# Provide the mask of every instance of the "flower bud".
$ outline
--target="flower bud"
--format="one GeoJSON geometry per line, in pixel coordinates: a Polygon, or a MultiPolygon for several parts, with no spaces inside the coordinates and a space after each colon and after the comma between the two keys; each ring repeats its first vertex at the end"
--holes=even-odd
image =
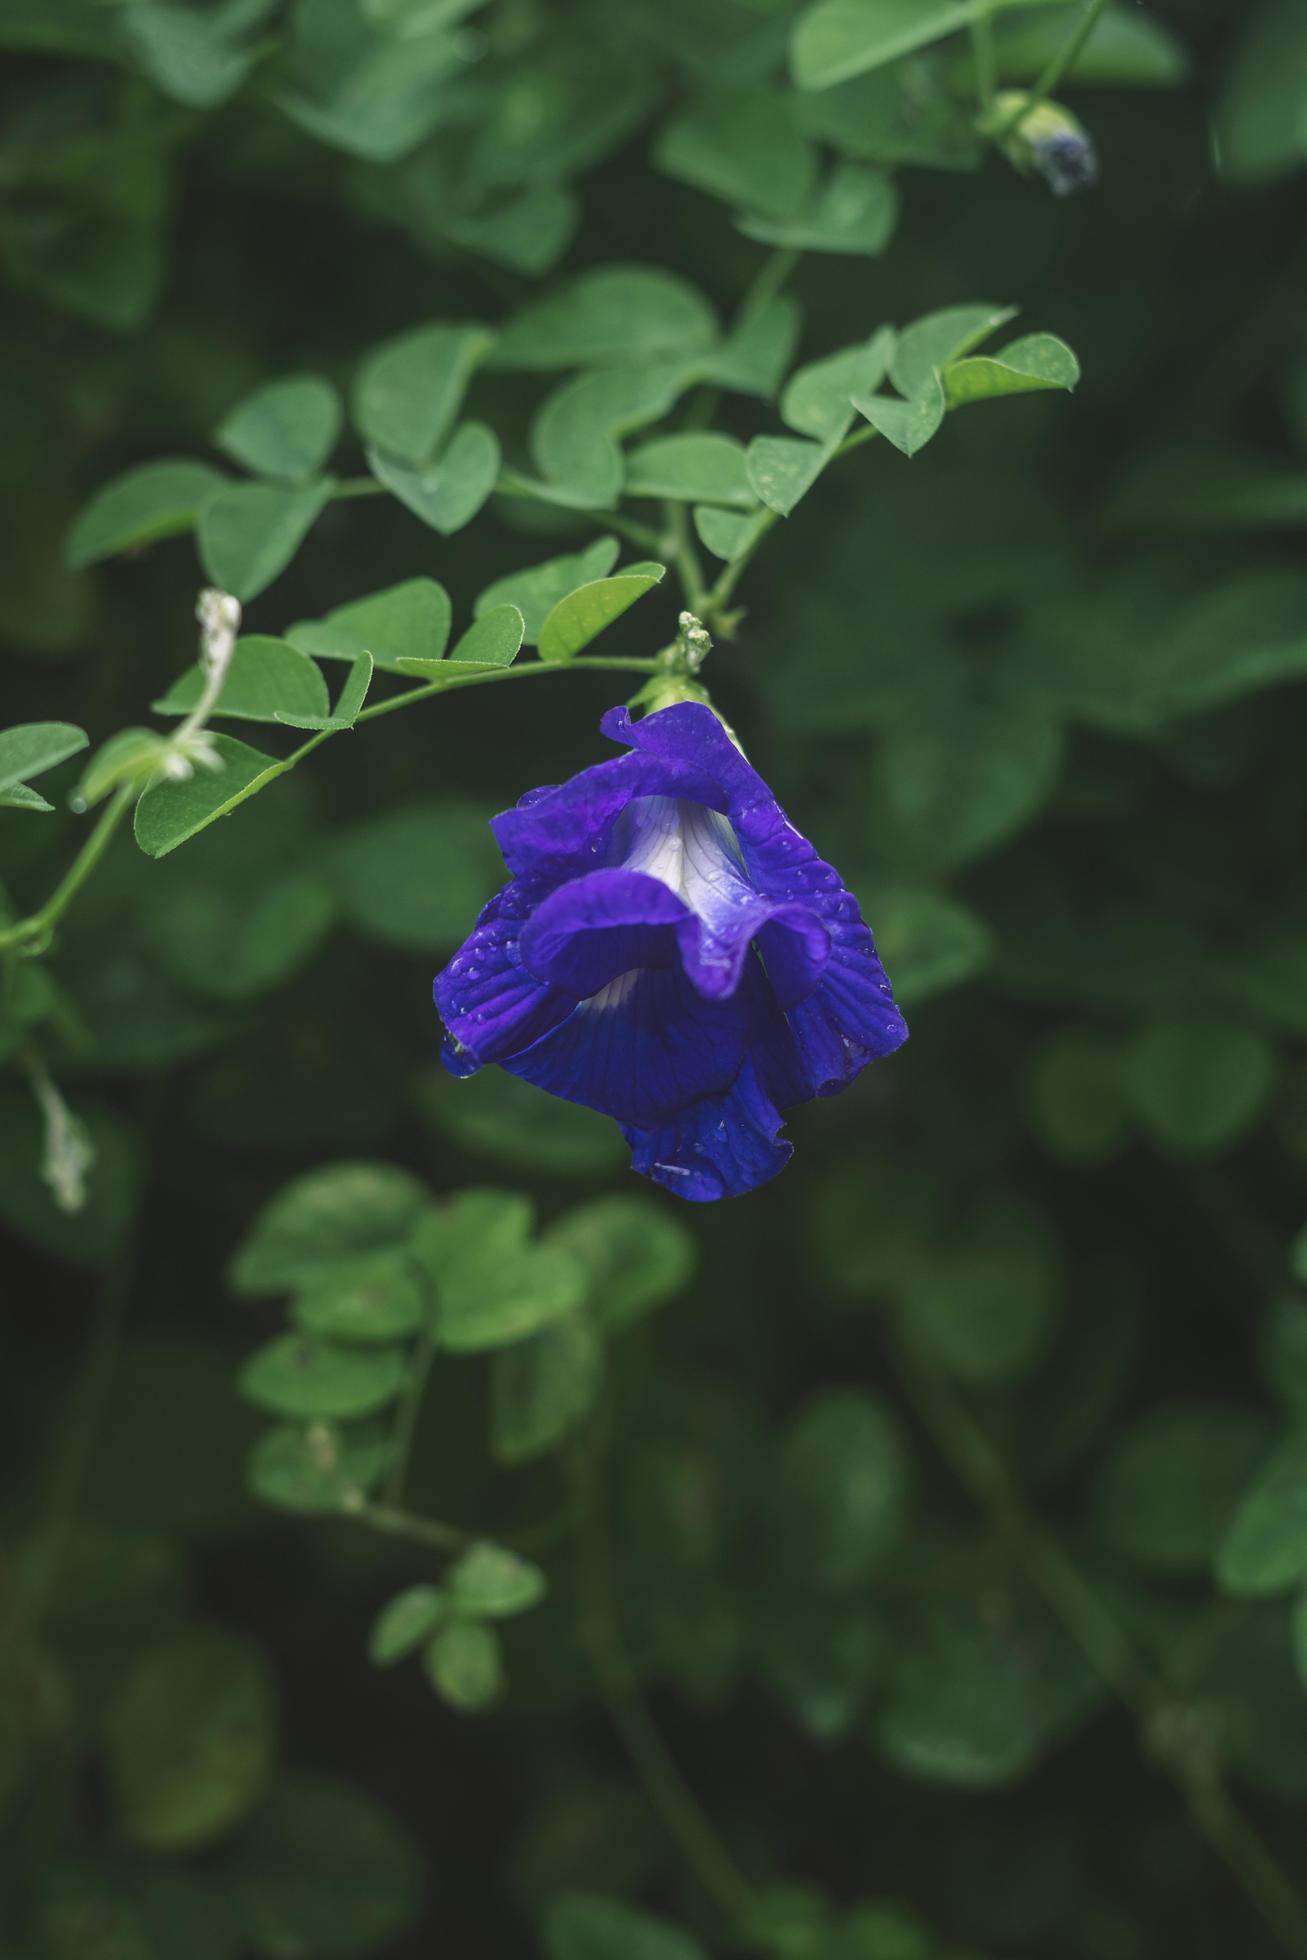
{"type": "Polygon", "coordinates": [[[1093,140],[1080,122],[1061,105],[1047,101],[1035,104],[1027,113],[1019,113],[1027,98],[1020,90],[1001,93],[995,102],[995,117],[1000,127],[1018,117],[1006,136],[1000,138],[1002,149],[1019,171],[1040,174],[1057,196],[1066,196],[1092,186],[1098,178],[1098,159],[1093,140]]]}
{"type": "Polygon", "coordinates": [[[225,673],[233,652],[242,617],[242,606],[234,596],[216,588],[206,588],[200,592],[195,614],[201,626],[200,663],[207,675],[218,677],[225,673]]]}

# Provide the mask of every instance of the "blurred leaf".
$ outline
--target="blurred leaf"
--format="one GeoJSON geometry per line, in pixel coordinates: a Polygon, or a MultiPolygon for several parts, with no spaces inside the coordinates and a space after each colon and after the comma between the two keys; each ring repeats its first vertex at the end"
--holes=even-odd
{"type": "Polygon", "coordinates": [[[546,1906],[540,1923],[545,1960],[709,1960],[706,1951],[692,1935],[669,1922],[617,1901],[580,1893],[559,1896],[546,1906]]]}
{"type": "Polygon", "coordinates": [[[505,1687],[499,1638],[493,1629],[472,1621],[457,1621],[437,1632],[426,1649],[425,1666],[433,1687],[442,1700],[461,1713],[483,1712],[501,1697],[505,1687]]]}
{"type": "Polygon", "coordinates": [[[1299,1800],[1307,1795],[1307,1708],[1295,1664],[1292,1624],[1282,1602],[1272,1606],[1227,1602],[1222,1612],[1190,1621],[1190,1631],[1167,1657],[1167,1672],[1181,1694],[1203,1710],[1213,1745],[1230,1768],[1264,1788],[1299,1800]]]}
{"type": "Polygon", "coordinates": [[[73,1115],[84,1125],[95,1157],[87,1178],[85,1203],[74,1213],[60,1209],[42,1175],[45,1147],[42,1121],[34,1099],[13,1089],[0,1094],[0,1218],[20,1236],[35,1241],[55,1258],[93,1267],[109,1267],[121,1254],[135,1218],[145,1180],[145,1158],[139,1131],[111,1110],[72,1099],[73,1115]]]}
{"type": "Polygon", "coordinates": [[[965,1382],[1005,1385],[1021,1380],[1037,1366],[1050,1345],[1062,1307],[1063,1282],[1059,1247],[1039,1213],[1014,1198],[996,1197],[981,1201],[964,1221],[955,1223],[945,1243],[921,1248],[920,1258],[908,1276],[906,1318],[907,1333],[965,1382]]]}
{"type": "Polygon", "coordinates": [[[628,366],[705,352],[716,336],[716,323],[706,302],[683,280],[655,268],[633,265],[603,267],[584,273],[548,297],[530,305],[505,328],[494,347],[493,366],[537,371],[614,364],[628,366]]]}
{"type": "Polygon", "coordinates": [[[491,331],[478,325],[435,325],[404,335],[380,348],[362,365],[355,382],[350,412],[362,439],[403,463],[421,467],[432,460],[455,421],[472,374],[495,343],[491,331]]]}
{"type": "Polygon", "coordinates": [[[494,1454],[498,1462],[510,1465],[528,1461],[548,1451],[570,1431],[590,1409],[597,1394],[602,1376],[602,1347],[592,1321],[578,1314],[553,1324],[493,1355],[491,1383],[492,1438],[494,1454]]]}
{"type": "Polygon", "coordinates": [[[813,1613],[807,1601],[768,1601],[756,1624],[757,1664],[762,1677],[802,1731],[815,1741],[828,1742],[848,1735],[883,1674],[891,1643],[889,1627],[879,1611],[863,1598],[842,1602],[823,1601],[819,1612],[813,1613]]]}
{"type": "Polygon", "coordinates": [[[1241,33],[1226,70],[1215,121],[1219,168],[1235,183],[1254,187],[1284,176],[1307,162],[1307,134],[1303,120],[1302,70],[1307,54],[1307,20],[1296,0],[1264,0],[1240,18],[1241,33]]]}
{"type": "Polygon", "coordinates": [[[829,1390],[810,1398],[783,1434],[768,1488],[767,1527],[770,1560],[778,1577],[806,1591],[836,1595],[847,1594],[867,1580],[886,1557],[900,1525],[911,1483],[911,1463],[896,1419],[883,1400],[860,1390],[829,1390]]]}
{"type": "Polygon", "coordinates": [[[306,1425],[281,1425],[266,1431],[249,1455],[246,1480],[254,1498],[290,1513],[308,1515],[346,1513],[359,1492],[370,1492],[380,1481],[391,1458],[390,1440],[383,1432],[358,1423],[343,1431],[320,1420],[306,1425]]]}
{"type": "Polygon", "coordinates": [[[795,251],[876,256],[886,247],[897,223],[898,198],[891,180],[881,172],[859,163],[838,163],[823,182],[816,186],[803,206],[787,216],[777,217],[750,213],[738,219],[739,229],[754,240],[795,251]]]}
{"type": "Polygon", "coordinates": [[[415,952],[446,951],[459,943],[502,878],[502,867],[483,811],[461,805],[421,804],[396,808],[350,827],[332,843],[326,865],[345,919],[367,938],[415,952]]]}
{"type": "Polygon", "coordinates": [[[495,488],[500,466],[500,448],[494,433],[480,422],[466,422],[457,431],[438,461],[414,470],[394,461],[381,450],[368,449],[368,462],[373,475],[416,516],[443,535],[452,535],[465,527],[475,517],[495,488]]]}
{"type": "Polygon", "coordinates": [[[524,1197],[490,1190],[462,1192],[447,1208],[427,1213],[413,1239],[414,1256],[436,1284],[440,1346],[455,1352],[480,1352],[508,1345],[574,1312],[586,1298],[586,1274],[579,1260],[563,1248],[531,1242],[532,1206],[524,1197]]]}
{"type": "Polygon", "coordinates": [[[566,1178],[595,1175],[616,1168],[625,1158],[625,1147],[611,1122],[593,1111],[541,1093],[501,1069],[484,1069],[473,1077],[455,1083],[442,1069],[422,1075],[414,1085],[418,1111],[430,1124],[466,1150],[482,1154],[507,1167],[566,1178]]]}
{"type": "Polygon", "coordinates": [[[525,623],[524,644],[535,645],[546,620],[560,601],[586,583],[601,581],[619,556],[618,541],[603,536],[578,553],[563,555],[496,580],[478,596],[473,610],[478,619],[489,610],[504,604],[513,604],[522,612],[525,623]]]}
{"type": "Polygon", "coordinates": [[[1134,1039],[1125,1054],[1127,1092],[1139,1119],[1161,1149],[1187,1156],[1210,1155],[1230,1147],[1257,1121],[1274,1087],[1277,1058],[1261,1035],[1220,1015],[1191,1014],[1153,1022],[1134,1039]]]}
{"type": "Polygon", "coordinates": [[[555,603],[540,628],[537,644],[540,658],[551,663],[565,663],[572,659],[661,580],[664,568],[658,565],[652,572],[619,574],[583,585],[555,603]]]}
{"type": "Polygon", "coordinates": [[[795,211],[808,197],[815,181],[816,165],[812,150],[794,128],[781,92],[764,87],[732,89],[700,98],[664,127],[655,150],[656,165],[667,174],[723,200],[780,217],[795,211]]]}
{"type": "Polygon", "coordinates": [[[368,1656],[375,1666],[387,1667],[415,1652],[423,1644],[448,1611],[450,1603],[448,1594],[436,1586],[423,1584],[411,1587],[393,1597],[375,1620],[369,1638],[368,1656]]]}
{"type": "Polygon", "coordinates": [[[397,1348],[345,1348],[304,1334],[288,1333],[265,1344],[252,1355],[241,1371],[240,1393],[269,1413],[300,1419],[352,1419],[369,1415],[393,1401],[400,1391],[406,1371],[406,1356],[397,1348]]]}
{"type": "MultiPolygon", "coordinates": [[[[258,475],[298,482],[314,477],[327,461],[339,437],[344,413],[337,393],[330,383],[315,376],[300,376],[261,386],[228,411],[214,432],[214,442],[229,458],[258,475]]],[[[128,18],[138,20],[146,9],[136,6],[128,18]]]]}
{"type": "Polygon", "coordinates": [[[1106,1161],[1121,1147],[1130,1130],[1130,1115],[1120,1063],[1119,1043],[1087,1029],[1067,1028],[1048,1036],[1032,1052],[1026,1078],[1026,1102],[1031,1125],[1051,1154],[1070,1164],[1087,1165],[1106,1161]]]}
{"type": "Polygon", "coordinates": [[[801,12],[794,27],[790,50],[791,72],[799,89],[821,90],[892,61],[1010,5],[1034,5],[1038,0],[817,0],[801,12]]]}
{"type": "Polygon", "coordinates": [[[1292,1434],[1253,1478],[1222,1537],[1215,1562],[1219,1583],[1228,1592],[1252,1596],[1281,1592],[1307,1577],[1307,1432],[1292,1434]]]}
{"type": "Polygon", "coordinates": [[[744,447],[732,437],[706,432],[690,432],[654,438],[631,451],[627,459],[625,494],[695,503],[721,504],[750,510],[756,501],[746,475],[744,447]]]}
{"type": "Polygon", "coordinates": [[[0,731],[0,791],[6,791],[48,771],[70,756],[85,749],[90,741],[84,730],[67,723],[47,722],[28,724],[0,731]]]}
{"type": "Polygon", "coordinates": [[[946,407],[942,385],[937,375],[932,375],[924,381],[918,394],[908,401],[885,395],[858,396],[853,403],[855,410],[903,454],[911,459],[935,436],[942,424],[946,407]]]}
{"type": "Polygon", "coordinates": [[[329,930],[336,916],[331,890],[318,873],[293,868],[264,879],[224,882],[214,877],[161,881],[152,896],[147,928],[153,946],[170,971],[200,993],[222,1000],[249,1000],[279,984],[307,960],[329,930]]]}
{"type": "Polygon", "coordinates": [[[1018,701],[977,698],[960,686],[945,696],[930,694],[913,703],[911,717],[895,725],[885,737],[876,768],[888,805],[910,847],[925,863],[957,864],[988,853],[1027,822],[1050,794],[1063,758],[1060,730],[1038,710],[1018,701]]]}
{"type": "Polygon", "coordinates": [[[243,484],[222,488],[201,508],[198,521],[198,549],[208,579],[245,602],[260,594],[287,567],[323,509],[331,501],[336,487],[333,479],[326,478],[295,488],[259,483],[243,484]]]}
{"type": "Polygon", "coordinates": [[[484,1540],[470,1547],[451,1567],[447,1576],[452,1611],[470,1618],[497,1618],[514,1616],[538,1604],[546,1593],[546,1578],[540,1568],[510,1550],[484,1540]]]}
{"type": "Polygon", "coordinates": [[[401,1255],[382,1253],[362,1267],[337,1277],[315,1280],[294,1299],[291,1312],[296,1327],[328,1340],[369,1345],[390,1342],[417,1333],[428,1315],[427,1293],[401,1255]]]}
{"type": "Polygon", "coordinates": [[[220,14],[209,17],[172,5],[147,3],[132,5],[122,17],[122,31],[132,55],[151,81],[166,95],[192,109],[211,109],[228,99],[240,87],[253,64],[253,55],[224,33],[220,14]]]}
{"type": "Polygon", "coordinates": [[[1122,1436],[1101,1464],[1094,1489],[1093,1516],[1095,1531],[1116,1555],[1143,1569],[1171,1576],[1207,1572],[1244,1489],[1266,1458],[1271,1436],[1266,1422],[1252,1411],[1213,1401],[1166,1402],[1148,1411],[1122,1436]]]}
{"type": "Polygon", "coordinates": [[[736,557],[755,533],[757,511],[749,516],[729,510],[696,504],[693,514],[695,529],[702,544],[716,557],[728,561],[736,557]]]}
{"type": "Polygon", "coordinates": [[[300,622],[288,629],[286,638],[303,652],[322,658],[354,660],[365,651],[370,652],[377,669],[398,672],[400,658],[440,659],[447,642],[453,613],[446,589],[431,578],[413,578],[332,610],[323,619],[300,622]]]}
{"type": "Polygon", "coordinates": [[[960,360],[1015,315],[1016,308],[980,303],[946,308],[921,317],[906,328],[898,336],[890,366],[891,379],[900,393],[911,400],[920,394],[935,373],[960,360]]]}
{"type": "Polygon", "coordinates": [[[254,1807],[266,1784],[275,1754],[276,1713],[270,1675],[257,1649],[235,1635],[213,1629],[192,1629],[146,1649],[115,1696],[106,1718],[106,1750],[119,1827],[127,1842],[150,1850],[174,1853],[202,1848],[228,1835],[254,1807]]]}
{"type": "Polygon", "coordinates": [[[451,238],[510,270],[537,276],[551,270],[566,250],[576,230],[579,214],[576,200],[565,188],[551,184],[528,186],[505,202],[473,214],[453,214],[447,221],[451,238]]]}
{"type": "Polygon", "coordinates": [[[413,1846],[386,1812],[368,1798],[333,1780],[284,1776],[242,1835],[226,1871],[229,1892],[244,1939],[259,1960],[285,1960],[294,1953],[318,1960],[347,1960],[371,1954],[409,1926],[419,1911],[423,1870],[413,1846]]]}
{"type": "Polygon", "coordinates": [[[872,394],[884,377],[894,350],[893,330],[881,327],[870,338],[800,368],[788,380],[781,398],[781,417],[794,431],[822,442],[841,441],[856,420],[852,397],[872,394]]]}
{"type": "Polygon", "coordinates": [[[617,1196],[600,1199],[569,1212],[550,1228],[546,1242],[576,1255],[590,1275],[590,1304],[601,1325],[613,1329],[623,1328],[683,1289],[695,1266],[695,1248],[687,1228],[671,1212],[650,1198],[617,1196]]]}
{"type": "Polygon", "coordinates": [[[83,773],[75,793],[75,804],[84,809],[94,806],[122,784],[145,785],[154,776],[166,752],[168,739],[154,730],[128,728],[109,738],[95,754],[83,773]]]}
{"type": "Polygon", "coordinates": [[[989,931],[981,919],[956,900],[927,887],[891,886],[880,889],[865,908],[873,923],[878,953],[891,975],[897,1000],[906,1006],[962,984],[984,968],[993,952],[989,931]]]}
{"type": "MultiPolygon", "coordinates": [[[[275,723],[282,714],[325,717],[330,709],[326,686],[312,659],[288,642],[263,636],[245,636],[237,641],[213,710],[213,715],[275,723]]],[[[208,678],[203,668],[197,665],[177,679],[162,698],[151,705],[154,713],[183,716],[190,713],[199,702],[208,678]]]]}
{"type": "Polygon", "coordinates": [[[229,482],[220,472],[204,464],[181,460],[143,464],[123,474],[97,493],[83,509],[68,534],[65,550],[68,564],[74,571],[125,551],[141,547],[193,529],[206,505],[229,482]]]}
{"type": "Polygon", "coordinates": [[[749,483],[754,493],[767,508],[784,517],[789,515],[832,458],[833,445],[808,442],[786,437],[757,436],[749,444],[746,456],[746,466],[749,483]]]}
{"type": "Polygon", "coordinates": [[[800,333],[801,319],[796,301],[783,293],[747,308],[739,320],[704,361],[701,378],[720,387],[767,399],[773,398],[790,363],[800,333]]]}
{"type": "Polygon", "coordinates": [[[406,1172],[386,1164],[340,1163],[309,1172],[289,1183],[260,1210],[234,1255],[228,1278],[235,1293],[257,1297],[321,1285],[335,1285],[358,1272],[370,1274],[382,1254],[388,1270],[393,1251],[403,1246],[429,1201],[425,1186],[406,1172]]]}
{"type": "MultiPolygon", "coordinates": [[[[1103,84],[1111,86],[1178,87],[1190,78],[1193,64],[1184,45],[1165,23],[1133,6],[1109,5],[1068,73],[1076,85],[1103,84]]],[[[1019,14],[1002,24],[995,49],[1001,78],[1017,82],[1033,82],[1066,43],[1078,20],[1074,5],[1069,4],[1051,9],[1019,14]]]]}
{"type": "Polygon", "coordinates": [[[220,767],[213,769],[200,765],[186,780],[157,780],[146,789],[136,807],[134,823],[135,839],[145,854],[156,859],[166,855],[276,779],[283,767],[278,761],[227,735],[209,737],[220,767]]]}

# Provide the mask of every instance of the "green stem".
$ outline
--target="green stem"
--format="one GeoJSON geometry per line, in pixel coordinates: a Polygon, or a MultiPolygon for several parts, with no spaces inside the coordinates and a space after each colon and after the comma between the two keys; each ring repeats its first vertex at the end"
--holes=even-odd
{"type": "Polygon", "coordinates": [[[97,865],[135,797],[136,791],[126,784],[118,790],[106,806],[77,856],[52,894],[38,911],[8,927],[0,930],[0,950],[44,937],[59,919],[97,865]]]}
{"type": "Polygon", "coordinates": [[[1204,1753],[1174,1742],[1163,1748],[1164,1739],[1184,1731],[1176,1695],[1145,1661],[1057,1539],[1029,1511],[1007,1465],[947,1378],[901,1339],[897,1350],[900,1379],[917,1413],[977,1505],[1016,1552],[1029,1577],[1066,1626],[1101,1679],[1136,1716],[1151,1752],[1176,1782],[1195,1823],[1290,1955],[1307,1960],[1307,1906],[1276,1859],[1238,1810],[1218,1770],[1204,1753]]]}
{"type": "Polygon", "coordinates": [[[698,617],[705,605],[707,589],[701,563],[692,537],[689,511],[684,503],[669,501],[664,507],[669,536],[672,542],[672,558],[681,582],[687,608],[698,617]]]}
{"type": "Polygon", "coordinates": [[[1047,101],[1067,73],[1072,69],[1106,9],[1107,0],[1089,0],[1077,26],[1065,45],[1049,62],[1021,103],[989,134],[993,142],[1000,144],[1017,129],[1029,115],[1047,101]]]}
{"type": "Polygon", "coordinates": [[[474,1534],[440,1521],[421,1517],[385,1503],[374,1503],[366,1500],[347,1513],[350,1518],[368,1528],[389,1536],[407,1539],[444,1554],[461,1551],[474,1542],[474,1534]]]}
{"type": "Polygon", "coordinates": [[[396,1420],[393,1438],[394,1454],[385,1485],[385,1497],[388,1507],[395,1508],[402,1506],[409,1463],[416,1436],[421,1407],[436,1349],[436,1318],[434,1301],[428,1298],[425,1316],[412,1354],[396,1420]]]}
{"type": "Polygon", "coordinates": [[[987,11],[971,22],[971,39],[976,90],[979,107],[983,114],[991,107],[995,94],[997,76],[993,29],[990,15],[987,11]]]}
{"type": "Polygon", "coordinates": [[[650,1805],[681,1852],[706,1895],[717,1905],[734,1934],[739,1935],[754,1906],[754,1891],[681,1774],[647,1708],[621,1641],[600,1487],[590,1446],[584,1441],[577,1444],[571,1459],[576,1495],[576,1541],[580,1635],[590,1659],[601,1698],[630,1757],[650,1805]]]}
{"type": "Polygon", "coordinates": [[[661,558],[668,551],[668,541],[665,535],[652,527],[614,511],[602,513],[604,527],[615,531],[637,545],[656,554],[661,558]]]}
{"type": "MultiPolygon", "coordinates": [[[[704,617],[709,625],[728,604],[743,573],[747,568],[763,539],[779,520],[779,512],[765,508],[757,514],[752,535],[741,552],[724,566],[713,585],[703,596],[704,617]]],[[[869,423],[845,437],[836,447],[830,460],[835,461],[875,438],[879,432],[869,423]]]]}
{"type": "Polygon", "coordinates": [[[339,480],[331,494],[333,501],[349,500],[389,494],[387,487],[378,480],[369,477],[339,480]]]}

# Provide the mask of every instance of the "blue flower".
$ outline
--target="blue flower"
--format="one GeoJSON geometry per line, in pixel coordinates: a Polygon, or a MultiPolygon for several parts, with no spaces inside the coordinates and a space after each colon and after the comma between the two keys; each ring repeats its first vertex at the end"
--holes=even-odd
{"type": "Polygon", "coordinates": [[[600,725],[631,752],[581,771],[566,784],[532,791],[492,825],[512,879],[485,908],[468,940],[435,981],[435,1000],[447,1031],[444,1065],[459,1077],[492,1063],[553,1094],[613,1116],[621,1126],[636,1170],[691,1201],[708,1201],[749,1191],[777,1174],[791,1155],[779,1110],[845,1089],[868,1062],[898,1048],[908,1033],[855,898],[797,830],[707,706],[682,702],[633,722],[625,709],[612,710],[600,725]]]}

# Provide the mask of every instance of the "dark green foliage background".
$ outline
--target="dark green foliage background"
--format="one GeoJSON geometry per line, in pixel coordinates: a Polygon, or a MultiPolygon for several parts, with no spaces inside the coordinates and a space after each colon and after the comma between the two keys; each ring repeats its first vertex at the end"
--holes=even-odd
{"type": "MultiPolygon", "coordinates": [[[[681,1960],[738,1950],[822,1960],[1191,1960],[1305,1951],[1307,1784],[1307,1256],[1293,1249],[1307,1209],[1307,692],[1307,313],[1302,232],[1307,30],[1295,7],[1157,0],[1191,66],[1170,88],[1065,84],[1102,157],[1098,188],[1065,202],[993,153],[898,171],[899,225],[880,255],[805,255],[791,274],[806,361],[943,306],[990,299],[1077,350],[1080,388],[968,411],[911,462],[882,440],[835,466],[764,543],[705,677],[759,769],[863,896],[913,1036],[844,1098],[796,1113],[794,1165],[764,1194],[693,1212],[648,1196],[632,1243],[603,1238],[558,1396],[585,1404],[601,1345],[604,1382],[575,1439],[509,1468],[494,1461],[488,1353],[437,1353],[417,1431],[407,1507],[522,1546],[548,1577],[547,1599],[500,1625],[508,1689],[481,1715],[471,1689],[369,1664],[369,1629],[388,1598],[443,1577],[445,1554],[336,1516],[279,1515],[249,1489],[246,1458],[268,1422],[238,1389],[250,1353],[285,1329],[281,1306],[226,1277],[254,1216],[298,1172],[353,1159],[405,1167],[441,1198],[473,1185],[530,1193],[548,1246],[571,1248],[575,1208],[634,1188],[607,1127],[491,1081],[440,1078],[429,979],[498,878],[484,817],[598,756],[597,716],[628,689],[611,673],[435,700],[335,741],[250,806],[157,863],[121,834],[37,969],[11,971],[0,1017],[4,1525],[0,1559],[0,1952],[5,1960],[327,1960],[335,1953],[681,1960]],[[667,1834],[602,1703],[582,1625],[620,1632],[671,1753],[756,1894],[733,1918],[667,1834]],[[40,1181],[41,1124],[21,1065],[31,1040],[99,1146],[86,1207],[63,1216],[40,1181]]],[[[784,74],[785,0],[501,0],[469,13],[437,121],[409,55],[347,90],[366,7],[226,7],[245,58],[177,56],[162,7],[89,0],[0,0],[0,148],[3,721],[136,726],[192,659],[196,556],[185,538],[71,574],[63,540],[92,492],[134,463],[213,455],[214,426],[260,382],[310,371],[345,387],[369,349],[430,319],[505,321],[538,289],[612,260],[666,267],[731,320],[767,254],[719,200],[656,167],[660,131],[704,91],[784,74]]],[[[449,587],[459,632],[493,579],[589,541],[603,519],[502,495],[452,540],[387,498],[333,503],[245,623],[266,634],[418,574],[449,587]]],[[[14,918],[46,897],[91,821],[67,812],[77,763],[41,781],[58,815],[0,809],[0,877],[14,918]]],[[[894,74],[966,139],[969,44],[959,35],[894,74]]],[[[540,376],[479,374],[473,406],[520,464],[540,376]]],[[[676,627],[670,577],[604,638],[604,652],[650,655],[676,627]]],[[[773,404],[723,395],[715,428],[781,433],[773,404]]],[[[463,1288],[484,1308],[508,1266],[463,1288]]],[[[856,93],[839,139],[861,156],[856,93]]]]}

